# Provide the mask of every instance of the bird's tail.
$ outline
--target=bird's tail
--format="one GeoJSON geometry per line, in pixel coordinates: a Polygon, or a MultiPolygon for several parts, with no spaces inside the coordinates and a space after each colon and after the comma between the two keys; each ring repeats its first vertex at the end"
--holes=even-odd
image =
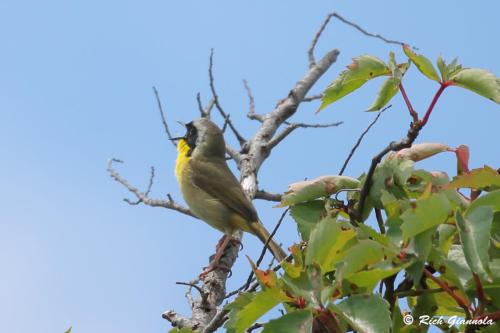
{"type": "Polygon", "coordinates": [[[271,252],[278,262],[280,262],[287,258],[287,254],[273,239],[269,239],[270,235],[261,222],[260,221],[252,224],[252,228],[256,236],[265,244],[267,243],[267,247],[271,252]]]}

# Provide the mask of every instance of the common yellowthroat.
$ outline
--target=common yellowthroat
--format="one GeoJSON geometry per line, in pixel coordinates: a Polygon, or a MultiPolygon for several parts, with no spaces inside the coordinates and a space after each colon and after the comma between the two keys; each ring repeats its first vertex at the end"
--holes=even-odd
{"type": "MultiPolygon", "coordinates": [[[[224,238],[208,270],[213,270],[218,263],[233,234],[239,230],[248,232],[256,236],[265,244],[268,240],[270,234],[261,222],[253,205],[244,192],[240,184],[227,165],[225,157],[225,143],[222,132],[213,122],[206,118],[200,118],[185,125],[187,131],[184,137],[175,138],[178,142],[177,147],[178,153],[176,163],[175,172],[183,197],[194,215],[225,234],[224,238]]],[[[279,262],[286,258],[285,252],[271,239],[268,243],[268,248],[279,262]]]]}

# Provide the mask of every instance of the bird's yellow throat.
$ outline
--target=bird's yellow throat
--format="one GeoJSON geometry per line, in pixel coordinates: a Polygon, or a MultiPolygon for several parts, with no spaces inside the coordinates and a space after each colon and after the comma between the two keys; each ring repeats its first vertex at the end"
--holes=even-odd
{"type": "Polygon", "coordinates": [[[190,148],[187,143],[184,139],[180,139],[177,145],[178,154],[177,157],[176,161],[175,174],[177,178],[179,183],[182,181],[182,174],[187,163],[191,157],[187,155],[190,149],[190,148]]]}

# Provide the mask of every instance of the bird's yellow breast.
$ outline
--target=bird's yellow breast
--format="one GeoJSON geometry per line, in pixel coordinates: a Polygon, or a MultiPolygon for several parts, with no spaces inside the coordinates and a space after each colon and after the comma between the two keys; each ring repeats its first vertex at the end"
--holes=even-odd
{"type": "Polygon", "coordinates": [[[175,174],[177,179],[179,183],[182,183],[182,175],[185,169],[186,165],[191,158],[188,154],[190,148],[184,139],[180,139],[177,146],[178,153],[176,161],[175,174]]]}

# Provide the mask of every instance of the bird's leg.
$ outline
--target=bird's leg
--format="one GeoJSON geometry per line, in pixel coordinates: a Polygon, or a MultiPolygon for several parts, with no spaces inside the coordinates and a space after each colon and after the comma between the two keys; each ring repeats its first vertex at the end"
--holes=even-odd
{"type": "Polygon", "coordinates": [[[229,235],[224,234],[219,240],[216,246],[216,251],[218,251],[228,236],[229,235]]]}
{"type": "Polygon", "coordinates": [[[219,241],[216,247],[216,251],[215,255],[208,266],[204,268],[203,272],[202,272],[199,277],[202,281],[206,275],[214,270],[218,268],[229,269],[225,266],[220,264],[220,260],[223,255],[226,248],[229,244],[232,239],[232,237],[228,235],[224,235],[219,241]]]}
{"type": "Polygon", "coordinates": [[[216,246],[216,250],[217,252],[227,237],[230,237],[229,243],[233,246],[238,246],[240,247],[240,251],[243,250],[243,243],[237,238],[230,236],[229,236],[226,234],[224,234],[218,242],[216,246]]]}

